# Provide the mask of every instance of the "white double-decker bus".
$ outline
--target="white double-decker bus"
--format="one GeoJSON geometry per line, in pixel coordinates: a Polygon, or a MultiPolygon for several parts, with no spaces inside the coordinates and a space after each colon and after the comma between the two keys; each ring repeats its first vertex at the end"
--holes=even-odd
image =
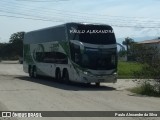
{"type": "Polygon", "coordinates": [[[29,32],[25,34],[24,39],[24,54],[23,59],[24,57],[23,67],[25,72],[29,73],[29,77],[37,77],[37,75],[47,76],[52,77],[59,81],[67,82],[72,81],[84,83],[96,83],[96,85],[100,85],[101,82],[115,83],[117,80],[117,46],[115,36],[112,27],[108,25],[97,24],[75,23],[67,23],[61,25],[47,28],[29,32]]]}

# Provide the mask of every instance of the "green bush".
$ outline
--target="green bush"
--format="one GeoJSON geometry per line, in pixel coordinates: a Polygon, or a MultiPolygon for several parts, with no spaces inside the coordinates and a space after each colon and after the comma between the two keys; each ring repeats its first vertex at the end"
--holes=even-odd
{"type": "Polygon", "coordinates": [[[139,84],[141,85],[130,89],[131,92],[143,95],[153,96],[160,97],[160,90],[155,87],[155,85],[151,85],[151,83],[144,81],[146,82],[144,82],[141,84],[139,84]]]}

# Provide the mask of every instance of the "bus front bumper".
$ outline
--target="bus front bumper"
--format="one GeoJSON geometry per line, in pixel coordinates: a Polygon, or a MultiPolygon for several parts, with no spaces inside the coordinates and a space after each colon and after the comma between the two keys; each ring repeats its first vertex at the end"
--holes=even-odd
{"type": "Polygon", "coordinates": [[[114,75],[108,75],[100,76],[96,75],[98,76],[93,75],[95,76],[87,75],[83,75],[81,78],[82,82],[87,83],[98,82],[111,83],[116,83],[117,81],[117,74],[112,74],[114,75]]]}

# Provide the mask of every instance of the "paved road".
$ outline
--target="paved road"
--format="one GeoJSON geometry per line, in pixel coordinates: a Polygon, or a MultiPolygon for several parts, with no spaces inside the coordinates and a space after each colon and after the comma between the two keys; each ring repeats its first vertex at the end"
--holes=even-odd
{"type": "MultiPolygon", "coordinates": [[[[159,98],[136,95],[127,91],[126,88],[131,87],[136,85],[130,80],[118,80],[118,83],[114,84],[103,84],[99,87],[95,87],[94,85],[88,86],[82,84],[78,84],[68,85],[58,83],[48,78],[37,79],[29,78],[27,74],[23,72],[22,66],[16,62],[1,62],[0,65],[0,111],[8,110],[9,111],[147,111],[145,110],[152,111],[156,111],[160,110],[160,100],[159,98]]],[[[118,120],[142,120],[140,119],[149,120],[154,120],[159,118],[116,118],[118,120]]],[[[90,118],[57,118],[60,119],[75,119],[79,120],[80,119],[89,120],[90,118]]],[[[105,120],[107,119],[111,120],[115,120],[115,118],[101,118],[105,120]]],[[[52,119],[50,118],[41,118],[44,119],[52,119]]],[[[98,118],[91,118],[93,119],[100,119],[98,118]]]]}

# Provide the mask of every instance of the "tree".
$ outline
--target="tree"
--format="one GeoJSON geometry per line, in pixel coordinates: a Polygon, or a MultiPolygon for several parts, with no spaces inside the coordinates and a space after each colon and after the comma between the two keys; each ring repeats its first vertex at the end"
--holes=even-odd
{"type": "Polygon", "coordinates": [[[0,55],[1,59],[4,59],[9,58],[7,57],[11,55],[11,50],[12,52],[11,47],[9,43],[0,43],[0,55]]]}
{"type": "Polygon", "coordinates": [[[127,37],[128,38],[124,38],[126,39],[121,43],[126,46],[126,50],[127,52],[126,51],[127,55],[127,59],[128,61],[129,51],[131,44],[135,43],[133,42],[135,41],[131,38],[127,37]]]}
{"type": "Polygon", "coordinates": [[[23,41],[25,32],[16,32],[18,33],[14,33],[11,35],[9,43],[11,44],[11,47],[12,51],[11,51],[13,56],[18,56],[22,57],[23,55],[23,41]]]}
{"type": "Polygon", "coordinates": [[[16,32],[18,33],[13,33],[10,38],[10,42],[9,40],[10,43],[15,43],[19,41],[23,41],[25,32],[16,32]]]}

